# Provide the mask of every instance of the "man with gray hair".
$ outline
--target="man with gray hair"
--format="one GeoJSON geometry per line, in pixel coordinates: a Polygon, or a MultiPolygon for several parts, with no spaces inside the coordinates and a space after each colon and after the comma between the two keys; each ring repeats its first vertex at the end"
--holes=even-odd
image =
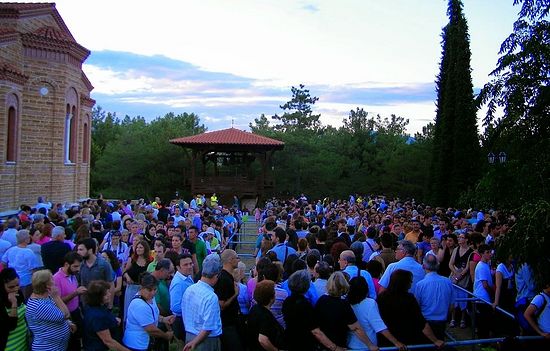
{"type": "Polygon", "coordinates": [[[4,266],[14,268],[19,276],[20,282],[20,287],[26,300],[32,292],[32,274],[33,270],[39,267],[38,261],[33,251],[27,247],[30,237],[28,230],[19,230],[16,235],[17,245],[12,247],[5,252],[1,259],[4,266]]]}
{"type": "Polygon", "coordinates": [[[1,238],[4,236],[2,236],[4,228],[3,225],[2,221],[0,219],[0,259],[6,251],[11,247],[14,246],[8,241],[1,238]]]}
{"type": "Polygon", "coordinates": [[[221,342],[220,337],[222,333],[222,325],[218,297],[214,291],[214,287],[218,280],[218,276],[222,270],[222,266],[220,258],[217,254],[212,254],[207,256],[203,262],[202,273],[201,279],[196,283],[186,289],[182,299],[182,304],[187,307],[182,311],[186,335],[186,343],[182,351],[196,350],[194,351],[217,351],[221,350],[221,342]]]}
{"type": "Polygon", "coordinates": [[[447,317],[451,307],[455,299],[455,291],[450,280],[448,278],[441,276],[437,273],[439,266],[437,259],[434,255],[426,255],[423,260],[423,267],[426,272],[426,277],[417,283],[414,294],[419,304],[422,314],[432,329],[436,337],[441,340],[444,340],[447,317]]]}
{"type": "Polygon", "coordinates": [[[64,265],[64,258],[67,253],[71,251],[71,247],[66,243],[64,242],[65,238],[65,228],[61,226],[57,226],[52,229],[52,240],[42,245],[41,250],[41,254],[44,267],[50,270],[53,274],[57,273],[59,269],[64,265]]]}
{"type": "Polygon", "coordinates": [[[359,269],[359,268],[356,264],[356,259],[355,253],[351,250],[344,250],[340,255],[338,262],[342,272],[347,273],[351,279],[360,276],[364,277],[368,285],[368,297],[375,299],[377,297],[374,283],[372,277],[368,271],[359,269]]]}
{"type": "Polygon", "coordinates": [[[8,219],[7,224],[7,228],[3,233],[1,238],[6,241],[10,243],[12,247],[17,245],[17,241],[16,237],[18,229],[19,229],[19,221],[17,217],[13,217],[8,219]]]}
{"type": "Polygon", "coordinates": [[[49,211],[52,207],[52,206],[51,202],[47,201],[47,198],[44,196],[40,196],[37,198],[37,202],[35,206],[34,207],[37,211],[42,208],[45,208],[46,211],[49,211]]]}
{"type": "Polygon", "coordinates": [[[412,272],[413,277],[413,281],[409,292],[414,293],[416,285],[420,280],[424,278],[425,273],[422,267],[415,259],[416,246],[411,241],[405,240],[401,240],[398,244],[395,254],[397,261],[388,265],[384,273],[379,282],[380,286],[380,292],[384,291],[388,287],[391,275],[396,269],[401,269],[412,272]]]}

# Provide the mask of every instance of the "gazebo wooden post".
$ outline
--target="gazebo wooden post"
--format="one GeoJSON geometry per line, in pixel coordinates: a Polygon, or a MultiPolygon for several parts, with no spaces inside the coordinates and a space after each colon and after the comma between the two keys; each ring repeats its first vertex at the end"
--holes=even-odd
{"type": "Polygon", "coordinates": [[[272,165],[272,161],[275,150],[271,150],[267,152],[266,157],[266,163],[268,168],[269,176],[269,180],[272,180],[272,172],[269,171],[269,166],[272,165]]]}
{"type": "Polygon", "coordinates": [[[202,176],[205,177],[207,176],[206,171],[206,151],[202,151],[201,153],[202,171],[202,176]]]}
{"type": "Polygon", "coordinates": [[[193,149],[192,151],[191,162],[191,190],[192,196],[194,196],[196,183],[196,162],[198,153],[197,150],[193,149]]]}
{"type": "Polygon", "coordinates": [[[260,153],[260,158],[259,158],[261,165],[261,178],[258,187],[258,193],[260,193],[262,197],[264,196],[264,192],[266,179],[267,171],[267,155],[265,151],[264,151],[260,153]]]}
{"type": "Polygon", "coordinates": [[[213,162],[214,164],[214,177],[215,177],[219,176],[218,163],[218,156],[217,152],[214,152],[213,156],[214,156],[213,162]]]}

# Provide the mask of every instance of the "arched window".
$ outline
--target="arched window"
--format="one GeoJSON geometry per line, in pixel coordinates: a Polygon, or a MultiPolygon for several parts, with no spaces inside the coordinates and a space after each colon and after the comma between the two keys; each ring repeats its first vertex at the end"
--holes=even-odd
{"type": "Polygon", "coordinates": [[[86,117],[83,126],[83,135],[82,162],[84,163],[88,163],[89,161],[89,155],[90,149],[89,145],[90,141],[90,136],[89,119],[89,115],[86,115],[86,117]]]}
{"type": "Polygon", "coordinates": [[[77,129],[77,125],[76,120],[77,122],[76,113],[76,106],[73,105],[71,111],[71,119],[70,132],[69,153],[69,159],[71,163],[76,163],[77,161],[77,155],[76,150],[77,146],[76,141],[77,129]]]}
{"type": "Polygon", "coordinates": [[[64,145],[65,163],[70,164],[77,162],[77,122],[78,118],[77,113],[77,99],[78,95],[74,89],[70,89],[68,93],[66,98],[67,102],[66,106],[65,127],[65,141],[64,145]]]}
{"type": "Polygon", "coordinates": [[[17,158],[18,144],[18,126],[19,102],[18,97],[14,94],[10,94],[7,101],[8,107],[7,134],[6,157],[6,162],[16,162],[17,158]]]}
{"type": "Polygon", "coordinates": [[[72,117],[71,114],[71,109],[69,104],[68,103],[66,107],[65,126],[65,141],[64,145],[65,163],[69,163],[71,162],[70,157],[70,142],[71,136],[70,134],[72,117]]]}

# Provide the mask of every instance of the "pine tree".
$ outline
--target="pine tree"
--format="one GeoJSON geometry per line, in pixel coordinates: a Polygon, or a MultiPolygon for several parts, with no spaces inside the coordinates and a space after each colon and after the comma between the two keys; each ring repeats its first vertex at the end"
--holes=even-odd
{"type": "Polygon", "coordinates": [[[291,89],[292,93],[292,99],[279,107],[285,112],[280,116],[276,114],[271,118],[281,123],[274,126],[276,130],[286,131],[299,130],[310,130],[315,131],[321,126],[320,119],[320,114],[313,114],[312,107],[320,98],[313,96],[311,96],[309,90],[301,83],[297,89],[294,85],[291,89]]]}
{"type": "Polygon", "coordinates": [[[480,149],[477,127],[476,114],[470,65],[471,53],[469,45],[468,25],[463,13],[461,0],[449,0],[447,13],[449,17],[449,23],[444,27],[442,35],[442,56],[440,66],[440,72],[436,79],[437,99],[437,108],[435,121],[433,158],[430,173],[431,184],[429,197],[438,205],[450,205],[456,203],[462,192],[474,185],[479,173],[478,169],[480,149]]]}

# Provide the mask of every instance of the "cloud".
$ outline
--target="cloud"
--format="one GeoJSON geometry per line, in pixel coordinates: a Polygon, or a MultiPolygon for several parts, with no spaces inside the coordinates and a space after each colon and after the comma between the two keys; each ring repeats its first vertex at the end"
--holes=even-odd
{"type": "Polygon", "coordinates": [[[301,8],[306,11],[308,12],[315,13],[319,11],[319,7],[317,5],[309,3],[310,4],[304,4],[301,8]]]}
{"type": "MultiPolygon", "coordinates": [[[[291,98],[290,86],[275,80],[258,80],[221,72],[207,71],[188,63],[159,55],[149,56],[124,52],[106,51],[93,52],[83,69],[96,87],[91,96],[107,111],[117,112],[117,115],[141,116],[150,121],[169,112],[180,113],[197,113],[203,122],[211,129],[226,128],[233,125],[243,128],[263,113],[269,116],[281,112],[280,106],[291,98]]],[[[305,87],[310,90],[311,95],[319,97],[319,101],[313,108],[316,113],[321,113],[323,123],[338,127],[352,108],[361,107],[370,112],[387,115],[394,113],[411,119],[411,129],[416,130],[422,127],[426,121],[433,119],[435,94],[433,82],[401,83],[367,81],[342,85],[312,84],[305,87]]]]}

